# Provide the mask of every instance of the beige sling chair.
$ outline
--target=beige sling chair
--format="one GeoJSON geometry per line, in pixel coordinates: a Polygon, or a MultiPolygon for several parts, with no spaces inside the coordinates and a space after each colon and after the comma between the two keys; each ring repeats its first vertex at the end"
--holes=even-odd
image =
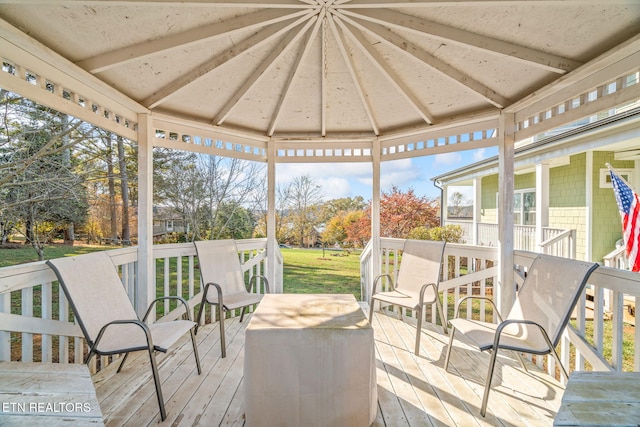
{"type": "Polygon", "coordinates": [[[219,321],[221,352],[222,358],[226,357],[226,350],[224,326],[224,311],[230,311],[242,308],[240,322],[242,322],[247,307],[259,303],[263,296],[257,288],[252,292],[258,278],[262,279],[266,293],[270,293],[268,280],[263,275],[253,275],[246,287],[237,247],[235,240],[229,239],[225,240],[195,241],[195,245],[200,267],[201,281],[204,288],[202,298],[197,317],[197,322],[199,326],[204,310],[205,302],[217,306],[217,312],[219,321]]]}
{"type": "Polygon", "coordinates": [[[125,353],[116,372],[120,372],[130,352],[141,351],[148,351],[162,421],[166,420],[166,413],[154,350],[165,352],[186,333],[190,332],[198,374],[201,370],[194,333],[195,322],[191,321],[187,302],[181,297],[169,296],[156,299],[149,307],[142,321],[138,317],[125,290],[115,266],[109,256],[103,251],[83,255],[50,260],[46,263],[53,269],[71,306],[90,349],[85,361],[86,364],[94,354],[101,356],[125,353]],[[177,299],[184,305],[188,320],[178,320],[146,324],[146,320],[158,300],[177,299]]]}
{"type": "Polygon", "coordinates": [[[438,288],[440,280],[442,262],[444,254],[445,242],[437,241],[412,240],[407,239],[404,244],[401,262],[395,285],[390,274],[379,275],[373,282],[369,316],[369,322],[373,320],[373,307],[376,300],[397,306],[405,307],[414,311],[417,318],[417,326],[415,348],[415,354],[419,355],[421,332],[425,305],[435,303],[446,335],[447,328],[438,288]],[[385,276],[391,284],[392,291],[375,293],[378,283],[385,276]]]}
{"type": "Polygon", "coordinates": [[[516,299],[505,320],[501,318],[491,299],[475,296],[468,296],[459,301],[456,310],[458,314],[461,304],[468,299],[485,299],[492,304],[499,320],[498,324],[463,318],[455,318],[450,321],[452,328],[445,361],[445,371],[448,367],[454,336],[457,331],[470,339],[466,340],[481,351],[490,350],[491,354],[480,415],[485,416],[498,349],[513,350],[517,356],[523,368],[527,370],[520,352],[538,355],[552,354],[568,379],[568,374],[561,362],[555,349],[568,322],[574,307],[579,297],[583,292],[590,274],[597,268],[597,264],[546,255],[538,255],[529,269],[526,278],[517,293],[516,299]]]}

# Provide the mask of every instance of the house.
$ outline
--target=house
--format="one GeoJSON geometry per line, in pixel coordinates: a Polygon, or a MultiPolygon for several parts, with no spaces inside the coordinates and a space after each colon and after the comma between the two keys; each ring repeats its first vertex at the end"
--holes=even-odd
{"type": "Polygon", "coordinates": [[[153,206],[153,234],[154,238],[171,233],[178,232],[176,233],[188,232],[188,227],[184,218],[184,214],[178,211],[177,209],[165,206],[153,206]]]}
{"type": "MultiPolygon", "coordinates": [[[[616,243],[622,238],[620,217],[612,189],[607,163],[617,170],[635,189],[640,189],[640,105],[634,103],[622,108],[610,110],[609,114],[590,117],[573,126],[569,126],[517,143],[515,149],[514,206],[514,243],[524,249],[542,252],[541,244],[564,231],[571,235],[570,230],[574,230],[575,258],[599,262],[617,248],[616,243]]],[[[460,224],[465,231],[465,239],[468,243],[495,246],[497,242],[497,226],[499,215],[497,195],[498,189],[498,156],[431,178],[435,183],[443,188],[442,203],[446,205],[449,196],[459,187],[473,187],[473,211],[470,219],[452,218],[450,209],[445,209],[449,214],[443,224],[460,224]]]]}

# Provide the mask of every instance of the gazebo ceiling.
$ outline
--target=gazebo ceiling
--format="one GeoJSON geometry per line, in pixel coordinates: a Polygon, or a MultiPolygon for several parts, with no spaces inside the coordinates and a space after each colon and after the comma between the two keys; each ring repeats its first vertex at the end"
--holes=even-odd
{"type": "Polygon", "coordinates": [[[495,112],[528,95],[640,32],[640,2],[613,0],[592,1],[428,0],[394,1],[372,0],[309,0],[231,1],[201,0],[0,0],[0,17],[153,112],[179,117],[265,138],[342,138],[371,137],[423,128],[453,119],[495,112]]]}

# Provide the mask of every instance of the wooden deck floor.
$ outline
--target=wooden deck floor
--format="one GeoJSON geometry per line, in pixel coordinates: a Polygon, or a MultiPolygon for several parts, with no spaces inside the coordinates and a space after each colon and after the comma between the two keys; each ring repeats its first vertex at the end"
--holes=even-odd
{"type": "MultiPolygon", "coordinates": [[[[500,356],[486,418],[480,417],[479,412],[489,355],[473,351],[457,340],[453,353],[449,373],[444,370],[444,351],[449,340],[440,329],[428,323],[423,330],[421,357],[413,355],[415,326],[378,312],[374,321],[379,408],[375,426],[469,426],[478,425],[501,426],[550,426],[559,408],[564,389],[558,382],[539,371],[532,364],[527,375],[516,360],[500,356]]],[[[197,337],[203,373],[197,376],[189,339],[185,337],[177,347],[165,355],[157,354],[168,418],[161,424],[174,426],[213,425],[243,425],[243,375],[244,333],[248,320],[241,323],[235,318],[226,321],[227,343],[227,357],[221,360],[217,323],[201,328],[197,337]]],[[[116,374],[117,363],[92,376],[106,426],[141,426],[161,423],[147,355],[141,354],[129,359],[122,372],[116,374]]]]}

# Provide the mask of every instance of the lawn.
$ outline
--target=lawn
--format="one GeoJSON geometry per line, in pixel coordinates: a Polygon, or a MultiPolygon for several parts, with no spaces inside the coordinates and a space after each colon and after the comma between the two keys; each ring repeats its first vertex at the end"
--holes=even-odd
{"type": "MultiPolygon", "coordinates": [[[[35,251],[30,245],[18,244],[11,244],[0,247],[0,268],[15,265],[39,261],[35,251]]],[[[90,245],[82,244],[71,246],[59,244],[48,245],[45,249],[45,259],[53,259],[68,256],[75,255],[116,248],[111,246],[90,245]]]]}
{"type": "Polygon", "coordinates": [[[359,301],[360,297],[360,264],[359,257],[360,251],[348,251],[325,250],[323,255],[322,249],[303,249],[294,248],[290,249],[281,249],[284,259],[283,282],[283,289],[285,293],[330,293],[353,294],[359,301]]]}

